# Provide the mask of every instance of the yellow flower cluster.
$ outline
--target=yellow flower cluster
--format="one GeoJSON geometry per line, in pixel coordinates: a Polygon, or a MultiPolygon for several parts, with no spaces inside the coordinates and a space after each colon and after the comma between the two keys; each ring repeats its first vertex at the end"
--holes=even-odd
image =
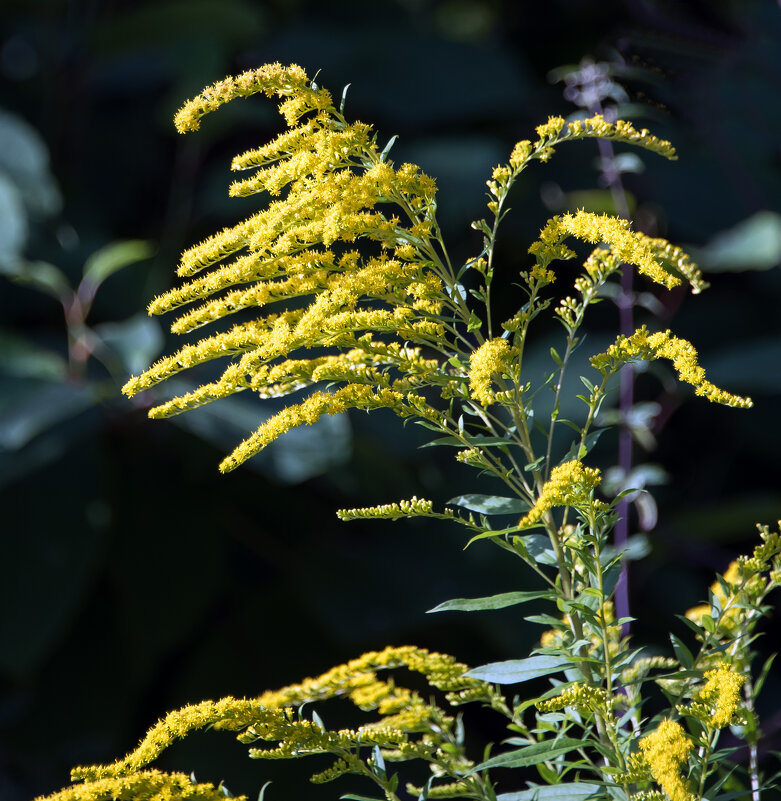
{"type": "Polygon", "coordinates": [[[307,111],[326,109],[332,105],[331,95],[325,90],[312,87],[304,70],[296,64],[284,67],[277,62],[243,73],[236,77],[228,77],[207,87],[196,97],[185,104],[176,114],[175,123],[177,130],[182,133],[198,130],[200,126],[200,119],[233,99],[250,96],[262,92],[269,97],[276,95],[281,98],[289,98],[282,105],[280,109],[291,127],[307,111]]]}
{"type": "Polygon", "coordinates": [[[276,709],[263,709],[256,701],[227,697],[217,701],[206,701],[193,705],[188,705],[166,716],[151,728],[137,748],[123,759],[106,766],[77,767],[70,772],[73,780],[93,780],[114,776],[126,775],[137,771],[154,760],[171,744],[193,732],[215,724],[230,731],[242,729],[260,717],[279,721],[281,713],[276,709]]]}
{"type": "Polygon", "coordinates": [[[514,147],[509,160],[510,166],[516,176],[532,158],[547,162],[554,153],[554,145],[564,142],[589,138],[602,138],[637,146],[671,159],[676,159],[675,150],[670,142],[651,135],[647,129],[638,130],[630,122],[623,120],[609,122],[601,115],[597,114],[589,118],[567,122],[560,116],[549,117],[548,121],[535,129],[539,139],[533,143],[528,140],[520,140],[514,147]]]}
{"type": "MultiPolygon", "coordinates": [[[[269,691],[254,699],[227,698],[186,706],[169,714],[150,729],[137,748],[123,759],[111,764],[75,768],[72,772],[73,781],[104,782],[107,789],[124,786],[118,779],[127,776],[127,787],[139,776],[166,776],[155,772],[144,774],[138,772],[155,759],[171,744],[194,731],[209,727],[240,732],[237,739],[248,744],[260,739],[278,743],[274,748],[252,749],[251,756],[262,758],[288,758],[313,753],[336,753],[343,756],[353,746],[375,744],[392,749],[396,759],[410,758],[436,750],[445,730],[453,725],[453,718],[422,698],[418,693],[377,678],[377,671],[403,667],[421,674],[430,686],[444,692],[449,703],[457,705],[472,701],[481,701],[507,712],[502,696],[491,685],[464,675],[469,668],[449,656],[410,646],[402,646],[369,653],[314,678],[274,691],[269,691]],[[294,710],[303,705],[336,697],[346,697],[362,710],[377,710],[382,717],[357,729],[324,730],[318,723],[301,718],[294,710]],[[414,742],[409,740],[409,734],[423,734],[422,738],[414,742]]],[[[114,796],[64,795],[60,801],[80,801],[114,796]]],[[[205,789],[203,795],[184,795],[180,797],[213,801],[205,789]]],[[[339,766],[333,766],[327,774],[339,775],[339,766]]],[[[168,795],[159,795],[160,801],[167,801],[168,795]]],[[[127,798],[148,798],[144,794],[127,798]]],[[[323,774],[318,780],[328,780],[323,774]]]]}
{"type": "MultiPolygon", "coordinates": [[[[165,773],[155,770],[148,770],[125,776],[112,776],[73,785],[61,791],[45,797],[46,801],[224,801],[226,796],[223,790],[209,783],[198,783],[185,774],[177,773],[165,773]]],[[[246,796],[234,796],[235,801],[247,801],[246,796]]],[[[44,797],[40,797],[35,801],[44,801],[44,797]]]]}
{"type": "Polygon", "coordinates": [[[301,425],[312,425],[324,415],[340,414],[351,407],[367,411],[383,408],[389,409],[401,417],[419,416],[433,420],[438,418],[438,413],[428,405],[422,396],[411,393],[404,394],[393,390],[351,383],[333,392],[316,392],[307,397],[303,402],[287,407],[269,418],[251,435],[237,446],[232,453],[221,462],[219,468],[221,472],[230,472],[286,432],[301,425]]]}
{"type": "Polygon", "coordinates": [[[605,715],[612,711],[616,703],[616,699],[609,694],[604,688],[588,685],[576,682],[567,687],[558,695],[546,700],[535,703],[537,709],[543,712],[557,711],[569,707],[573,708],[581,712],[585,711],[601,715],[605,715]]]}
{"type": "Polygon", "coordinates": [[[699,709],[706,714],[705,721],[715,728],[722,728],[729,725],[738,710],[740,703],[740,691],[745,681],[745,677],[730,669],[728,664],[722,663],[716,669],[705,672],[706,683],[700,691],[695,702],[699,709]]]}
{"type": "Polygon", "coordinates": [[[539,523],[545,513],[554,507],[567,506],[583,508],[592,506],[596,503],[591,495],[602,479],[599,469],[586,467],[578,460],[571,460],[552,469],[549,480],[544,484],[537,500],[532,508],[517,524],[520,529],[529,528],[539,523]]]}
{"type": "Polygon", "coordinates": [[[701,273],[684,252],[663,239],[656,239],[632,230],[628,221],[611,215],[581,211],[554,216],[540,232],[540,237],[528,250],[545,266],[553,260],[575,258],[575,253],[563,243],[570,236],[592,244],[605,243],[611,254],[618,262],[635,265],[641,273],[667,288],[678,286],[685,279],[696,294],[706,286],[701,273]]]}
{"type": "Polygon", "coordinates": [[[617,141],[638,146],[670,159],[676,159],[675,149],[669,141],[660,139],[652,134],[646,129],[637,130],[630,122],[623,120],[608,122],[602,115],[598,114],[588,118],[574,121],[569,123],[562,139],[595,137],[617,141]]]}
{"type": "Polygon", "coordinates": [[[471,396],[484,406],[489,406],[495,401],[496,397],[492,387],[492,379],[494,375],[500,375],[509,373],[513,359],[517,355],[506,339],[502,338],[494,338],[485,342],[470,354],[469,386],[471,396]]]}
{"type": "MultiPolygon", "coordinates": [[[[722,611],[720,622],[726,629],[733,630],[737,624],[740,613],[740,609],[733,604],[729,604],[721,582],[717,580],[710,586],[710,591],[717,600],[722,611]]],[[[702,626],[702,616],[711,614],[711,606],[707,604],[701,604],[686,611],[685,617],[702,626]]],[[[723,575],[724,582],[731,587],[736,587],[740,582],[740,571],[737,561],[732,561],[723,575]]]]}
{"type": "Polygon", "coordinates": [[[233,183],[231,196],[266,192],[278,198],[248,219],[193,246],[183,253],[177,273],[192,280],[155,298],[148,311],[157,315],[191,304],[199,304],[177,317],[171,330],[184,334],[240,312],[277,304],[283,311],[256,317],[184,347],[128,381],[123,390],[129,396],[145,390],[179,372],[218,358],[232,358],[219,379],[149,410],[153,419],[176,414],[248,389],[264,397],[286,395],[322,381],[343,382],[345,386],[334,392],[317,392],[269,419],[222,463],[221,470],[230,471],[289,429],[350,408],[388,408],[405,417],[412,413],[431,418],[434,412],[412,388],[446,380],[438,359],[422,359],[410,343],[424,347],[441,342],[446,329],[435,318],[447,301],[442,278],[433,267],[426,243],[431,233],[436,184],[412,163],[396,168],[380,154],[369,125],[346,122],[332,105],[330,93],[311,84],[301,67],[271,64],[216,83],[185,105],[175,120],[180,131],[197,130],[200,118],[232,99],[260,93],[278,97],[289,128],[268,144],[235,157],[232,169],[254,171],[250,177],[233,183]],[[366,257],[341,245],[363,237],[379,244],[379,253],[366,257]],[[325,348],[352,349],[347,353],[310,359],[291,358],[295,352],[325,348]],[[396,215],[379,210],[389,203],[410,219],[405,228],[396,215]],[[388,334],[391,341],[376,343],[366,332],[388,334]]]}
{"type": "Polygon", "coordinates": [[[655,781],[660,785],[671,801],[691,801],[695,797],[687,788],[682,772],[693,746],[680,724],[670,720],[663,720],[655,731],[640,740],[639,745],[645,760],[655,781]]]}
{"type": "Polygon", "coordinates": [[[404,500],[397,502],[370,507],[337,510],[337,516],[344,521],[349,521],[359,519],[385,519],[396,520],[401,518],[418,517],[454,517],[454,511],[448,508],[442,513],[434,513],[433,508],[433,501],[413,497],[409,500],[404,500]]]}
{"type": "Polygon", "coordinates": [[[697,352],[693,345],[688,341],[673,335],[669,330],[650,334],[644,325],[629,337],[621,336],[603,353],[592,356],[590,360],[593,366],[601,372],[613,372],[622,365],[637,360],[653,360],[663,358],[672,362],[680,380],[693,385],[697,395],[705,397],[710,401],[739,408],[750,408],[753,404],[750,398],[735,395],[719,388],[705,378],[705,370],[697,363],[697,352]]]}
{"type": "MultiPolygon", "coordinates": [[[[447,799],[467,797],[472,797],[475,793],[475,788],[472,782],[465,780],[431,786],[427,793],[427,797],[431,799],[447,799]]],[[[415,797],[420,797],[425,787],[407,783],[406,790],[409,795],[415,797]]]]}

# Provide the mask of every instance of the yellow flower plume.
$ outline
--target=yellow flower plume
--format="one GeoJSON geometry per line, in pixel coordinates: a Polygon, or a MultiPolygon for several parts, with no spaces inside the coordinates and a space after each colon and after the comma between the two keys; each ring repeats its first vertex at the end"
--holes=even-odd
{"type": "Polygon", "coordinates": [[[543,486],[536,502],[527,514],[519,520],[518,526],[520,529],[532,527],[538,523],[547,511],[558,506],[586,507],[596,503],[592,497],[593,491],[601,481],[601,475],[599,469],[584,467],[579,460],[571,460],[555,467],[551,472],[550,478],[543,486]]]}
{"type": "Polygon", "coordinates": [[[639,744],[645,760],[655,781],[660,785],[671,801],[691,801],[694,797],[687,787],[681,771],[686,764],[693,745],[678,722],[664,720],[655,731],[640,740],[639,744]]]}
{"type": "Polygon", "coordinates": [[[348,122],[335,110],[329,92],[314,85],[300,66],[271,64],[213,84],[184,106],[175,117],[179,132],[197,130],[202,117],[230,101],[260,93],[277,98],[289,128],[270,143],[236,156],[231,168],[252,173],[230,187],[232,197],[267,192],[273,199],[260,212],[184,251],[177,273],[190,280],[155,299],[148,310],[155,315],[190,306],[172,323],[172,331],[183,334],[244,312],[244,321],[183,347],[127,382],[122,391],[130,397],[190,368],[227,356],[231,361],[219,378],[152,408],[149,416],[156,418],[176,414],[249,389],[263,397],[281,397],[324,381],[343,384],[337,390],[313,393],[269,418],[221,463],[222,472],[232,470],[292,427],[314,423],[324,414],[336,414],[351,408],[387,408],[404,417],[415,414],[432,420],[436,415],[415,388],[448,381],[438,359],[420,357],[420,349],[441,343],[445,328],[436,318],[447,300],[442,279],[425,250],[425,239],[431,234],[436,184],[411,163],[395,168],[379,151],[369,125],[348,122]],[[361,238],[377,243],[370,256],[344,246],[361,238]],[[406,228],[395,213],[383,211],[390,205],[409,219],[406,228]],[[312,359],[298,357],[311,349],[321,351],[312,359]],[[378,342],[371,334],[385,334],[388,341],[378,342]]]}
{"type": "Polygon", "coordinates": [[[674,336],[669,330],[650,334],[645,325],[629,337],[621,336],[603,353],[592,356],[590,361],[594,367],[602,372],[614,371],[623,364],[640,360],[666,359],[672,362],[680,380],[695,386],[695,394],[705,397],[710,401],[739,408],[750,408],[753,404],[752,399],[733,394],[719,388],[705,378],[705,370],[698,364],[696,348],[687,340],[674,336]]]}

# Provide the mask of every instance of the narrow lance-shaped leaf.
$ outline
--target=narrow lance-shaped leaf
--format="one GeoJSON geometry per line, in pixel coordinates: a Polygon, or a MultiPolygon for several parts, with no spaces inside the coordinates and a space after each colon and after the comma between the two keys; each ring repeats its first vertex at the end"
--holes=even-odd
{"type": "Polygon", "coordinates": [[[550,591],[516,591],[499,594],[492,596],[468,599],[460,598],[446,601],[431,609],[427,613],[447,611],[479,611],[500,609],[538,599],[555,600],[555,594],[550,591]]]}
{"type": "Polygon", "coordinates": [[[570,666],[570,662],[558,656],[534,656],[524,659],[491,663],[473,669],[464,674],[470,677],[497,684],[510,684],[519,683],[561,671],[570,666]]]}
{"type": "Polygon", "coordinates": [[[499,794],[496,801],[582,801],[603,790],[601,785],[583,782],[574,782],[543,786],[533,786],[523,791],[499,794]]]}
{"type": "Polygon", "coordinates": [[[467,775],[487,769],[499,767],[515,768],[532,766],[549,760],[585,745],[581,740],[563,737],[557,740],[532,744],[527,747],[496,756],[474,767],[467,775]]]}

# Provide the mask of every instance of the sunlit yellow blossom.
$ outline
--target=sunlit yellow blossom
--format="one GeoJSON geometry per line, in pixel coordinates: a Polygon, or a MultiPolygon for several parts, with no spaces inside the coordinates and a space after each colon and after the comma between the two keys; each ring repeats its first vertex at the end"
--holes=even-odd
{"type": "Polygon", "coordinates": [[[745,677],[730,669],[729,665],[723,663],[718,668],[705,672],[706,682],[697,696],[697,702],[707,707],[710,714],[710,725],[716,728],[722,728],[728,725],[739,708],[740,698],[740,690],[745,682],[745,677]]]}
{"type": "Polygon", "coordinates": [[[656,730],[639,741],[640,748],[654,778],[672,801],[690,801],[695,797],[688,789],[682,772],[688,760],[688,756],[693,748],[693,744],[679,724],[669,720],[663,720],[656,730]]]}
{"type": "MultiPolygon", "coordinates": [[[[269,691],[254,699],[225,699],[188,706],[170,713],[149,730],[137,749],[115,763],[77,768],[72,771],[72,779],[90,782],[128,776],[127,787],[132,785],[131,776],[157,757],[172,743],[191,732],[208,727],[240,732],[237,737],[243,744],[263,740],[277,743],[273,747],[251,749],[251,756],[262,758],[288,758],[307,753],[339,753],[347,758],[345,750],[358,744],[398,748],[410,758],[419,755],[413,743],[407,746],[409,734],[426,730],[419,749],[430,752],[436,744],[437,737],[425,723],[434,714],[440,727],[453,726],[453,718],[429,703],[418,693],[377,678],[377,671],[404,667],[421,674],[430,686],[443,692],[452,706],[479,699],[505,712],[504,700],[491,685],[464,675],[468,668],[450,656],[410,646],[402,646],[369,653],[314,678],[277,690],[269,691]],[[324,730],[318,723],[303,718],[294,712],[297,707],[335,697],[346,697],[363,710],[377,710],[382,718],[366,723],[358,729],[324,730]]],[[[67,795],[57,801],[92,801],[93,796],[67,795]]],[[[106,788],[123,786],[121,782],[107,781],[106,788]]],[[[213,801],[208,794],[191,798],[213,801]]],[[[111,795],[94,798],[108,801],[111,795]]],[[[128,801],[137,797],[128,794],[128,801]]]]}
{"type": "Polygon", "coordinates": [[[546,123],[536,127],[536,132],[540,140],[543,140],[551,137],[555,137],[565,126],[565,119],[559,116],[551,116],[546,123]]]}
{"type": "Polygon", "coordinates": [[[663,239],[655,239],[631,230],[629,221],[610,215],[580,211],[553,217],[541,231],[539,239],[529,248],[529,252],[538,257],[545,264],[554,259],[572,258],[575,254],[562,243],[571,236],[591,244],[605,243],[609,246],[611,254],[621,262],[634,265],[644,274],[657,283],[669,288],[680,285],[684,278],[696,293],[702,290],[706,285],[700,272],[681,249],[675,247],[663,239]]]}
{"type": "Polygon", "coordinates": [[[585,119],[572,121],[568,123],[564,136],[577,138],[590,137],[596,137],[615,140],[639,146],[670,159],[676,159],[675,150],[669,141],[660,139],[653,135],[646,129],[637,130],[630,121],[618,120],[609,123],[602,115],[598,114],[585,119]]]}
{"type": "Polygon", "coordinates": [[[519,528],[527,528],[537,524],[546,512],[554,507],[561,506],[585,507],[595,503],[592,498],[593,490],[600,484],[601,476],[599,469],[584,467],[579,460],[571,460],[552,469],[549,480],[545,483],[536,502],[529,512],[518,523],[519,528]]]}
{"type": "MultiPolygon", "coordinates": [[[[181,773],[166,773],[156,770],[148,770],[125,776],[111,776],[84,783],[78,783],[61,791],[45,797],[46,801],[224,801],[225,797],[223,790],[209,783],[197,783],[191,777],[181,773]]],[[[247,801],[245,795],[233,797],[238,801],[247,801]]],[[[44,797],[40,797],[35,801],[44,801],[44,797]]]]}
{"type": "Polygon", "coordinates": [[[436,418],[436,412],[428,407],[423,398],[412,393],[404,394],[393,390],[355,384],[348,384],[333,392],[315,392],[302,402],[284,409],[266,420],[252,435],[237,446],[232,453],[220,463],[220,472],[229,472],[257,453],[286,432],[301,425],[312,425],[324,415],[340,414],[350,408],[367,410],[388,408],[401,417],[420,416],[436,418]]]}
{"type": "Polygon", "coordinates": [[[675,336],[669,331],[649,333],[646,327],[642,326],[630,337],[621,336],[605,352],[591,357],[591,364],[600,371],[613,370],[623,364],[637,360],[653,360],[662,358],[671,360],[680,380],[693,385],[697,395],[705,397],[710,401],[740,408],[750,408],[753,404],[750,398],[735,395],[719,388],[705,378],[705,370],[697,363],[697,353],[693,345],[686,340],[675,336]]]}
{"type": "Polygon", "coordinates": [[[331,95],[325,89],[315,89],[311,87],[305,71],[296,64],[284,68],[279,62],[242,73],[236,77],[228,77],[207,87],[196,97],[185,104],[177,113],[175,119],[177,130],[181,133],[198,130],[201,117],[216,110],[222,105],[236,98],[248,97],[259,92],[265,93],[269,97],[275,94],[279,97],[288,97],[292,95],[295,103],[282,109],[289,125],[293,125],[301,115],[308,111],[326,108],[332,104],[331,95]]]}
{"type": "Polygon", "coordinates": [[[424,251],[432,230],[436,183],[409,162],[397,168],[380,156],[371,127],[359,122],[347,123],[332,106],[330,93],[311,84],[301,67],[272,64],[214,84],[188,103],[176,117],[180,131],[197,129],[201,117],[233,99],[259,93],[277,97],[289,128],[267,144],[236,156],[231,168],[253,173],[231,185],[230,195],[246,195],[264,191],[275,197],[260,211],[183,252],[177,273],[191,280],[153,300],[148,310],[155,315],[195,303],[172,323],[172,332],[186,333],[243,312],[281,305],[280,314],[265,314],[188,345],[128,381],[122,391],[132,396],[183,371],[223,356],[232,360],[219,379],[151,408],[150,417],[167,417],[248,389],[263,397],[286,395],[318,382],[343,382],[347,385],[333,392],[314,394],[268,419],[224,461],[220,469],[231,470],[281,434],[298,425],[312,424],[323,414],[335,414],[349,408],[390,408],[400,414],[433,418],[435,413],[413,387],[439,382],[445,373],[437,359],[411,359],[401,353],[407,342],[423,347],[441,343],[446,329],[437,319],[447,299],[442,278],[424,251]],[[389,335],[392,341],[381,359],[362,338],[365,331],[389,335]],[[331,245],[370,239],[381,246],[371,256],[341,246],[335,254],[331,245]],[[350,347],[350,355],[291,359],[297,352],[350,347]],[[388,203],[408,218],[406,228],[397,214],[385,212],[388,203]]]}
{"type": "Polygon", "coordinates": [[[453,517],[454,513],[451,509],[447,509],[442,513],[434,513],[433,508],[433,501],[413,497],[409,500],[403,500],[396,503],[384,504],[378,506],[337,510],[337,516],[344,521],[349,521],[359,519],[387,519],[394,520],[406,517],[453,517]]]}
{"type": "Polygon", "coordinates": [[[495,338],[485,342],[470,354],[469,386],[471,396],[484,406],[488,406],[494,402],[495,398],[492,381],[494,375],[501,375],[508,372],[515,354],[508,341],[503,338],[495,338]]]}
{"type": "Polygon", "coordinates": [[[560,710],[569,707],[580,710],[606,714],[610,712],[615,705],[615,699],[603,688],[575,682],[562,691],[558,696],[538,702],[534,705],[541,711],[548,712],[560,710]]]}
{"type": "MultiPolygon", "coordinates": [[[[710,590],[713,595],[718,601],[723,613],[721,617],[721,623],[730,629],[736,623],[741,611],[734,605],[726,609],[728,600],[721,583],[717,580],[711,585],[710,590]]],[[[701,624],[703,616],[712,612],[711,606],[707,604],[701,604],[686,611],[685,616],[696,623],[701,624]]],[[[740,584],[740,575],[738,561],[732,561],[724,573],[723,578],[728,585],[734,586],[740,584]]]]}

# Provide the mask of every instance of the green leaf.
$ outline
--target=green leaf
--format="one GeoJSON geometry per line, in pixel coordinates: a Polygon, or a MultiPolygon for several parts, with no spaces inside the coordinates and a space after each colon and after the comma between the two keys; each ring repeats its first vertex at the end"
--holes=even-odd
{"type": "Polygon", "coordinates": [[[468,494],[458,496],[447,501],[447,505],[456,505],[485,515],[518,514],[525,513],[530,508],[528,504],[519,499],[507,497],[478,494],[468,494]]]}
{"type": "Polygon", "coordinates": [[[35,378],[44,380],[61,381],[66,377],[67,363],[58,353],[40,347],[33,342],[9,332],[0,330],[0,373],[20,378],[35,378]]]}
{"type": "Polygon", "coordinates": [[[385,162],[387,158],[388,154],[398,138],[398,135],[394,135],[388,142],[380,155],[380,161],[385,162]]]}
{"type": "Polygon", "coordinates": [[[482,321],[477,316],[472,309],[469,320],[467,324],[467,331],[470,332],[480,329],[482,325],[482,321]]]}
{"type": "Polygon", "coordinates": [[[30,262],[17,261],[12,264],[3,264],[1,272],[14,282],[31,287],[54,298],[62,304],[71,296],[73,291],[68,280],[62,271],[54,265],[42,261],[30,262]]]}
{"type": "Polygon", "coordinates": [[[466,548],[470,546],[474,542],[485,539],[490,539],[503,536],[510,533],[515,533],[517,530],[517,526],[504,529],[499,529],[495,530],[486,528],[483,532],[472,537],[467,543],[466,548]]]}
{"type": "Polygon", "coordinates": [[[431,775],[426,783],[421,789],[421,791],[418,797],[418,801],[427,801],[431,787],[432,783],[436,777],[431,775]]]}
{"type": "Polygon", "coordinates": [[[340,801],[385,801],[385,799],[379,799],[372,797],[354,794],[348,793],[340,796],[340,801]]]}
{"type": "Polygon", "coordinates": [[[601,785],[583,782],[573,782],[554,785],[540,786],[533,786],[523,791],[499,794],[496,801],[581,801],[603,790],[601,785]]]}
{"type": "Polygon", "coordinates": [[[93,253],[86,261],[83,268],[83,281],[95,288],[102,284],[109,276],[125,267],[149,258],[155,253],[155,249],[148,241],[140,240],[125,240],[111,243],[93,253]]]}
{"type": "Polygon", "coordinates": [[[525,465],[523,469],[528,472],[532,472],[538,469],[543,462],[545,458],[544,454],[534,461],[525,465]]]}
{"type": "Polygon", "coordinates": [[[754,685],[754,691],[753,693],[755,698],[759,695],[772,666],[777,654],[771,654],[765,662],[754,685]]]}
{"type": "Polygon", "coordinates": [[[705,247],[692,252],[696,260],[707,272],[736,272],[750,270],[767,270],[777,265],[781,260],[781,214],[766,210],[759,212],[730,229],[720,232],[705,247]]]}
{"type": "Polygon", "coordinates": [[[552,600],[556,596],[552,591],[520,591],[503,593],[492,596],[469,599],[453,599],[442,603],[427,612],[432,613],[446,611],[479,611],[500,609],[538,599],[552,600]]]}
{"type": "Polygon", "coordinates": [[[373,751],[373,760],[375,771],[384,778],[386,775],[386,768],[384,759],[381,750],[378,745],[375,745],[373,751]]]}
{"type": "Polygon", "coordinates": [[[472,436],[465,436],[463,440],[450,436],[439,438],[431,441],[420,446],[421,448],[439,445],[446,445],[464,448],[466,444],[482,447],[498,446],[502,445],[506,446],[511,444],[507,438],[482,435],[474,435],[472,436]]]}
{"type": "Polygon", "coordinates": [[[689,670],[693,668],[694,664],[694,658],[691,652],[681,640],[675,635],[671,633],[670,637],[675,654],[679,662],[684,668],[689,670]]]}
{"type": "Polygon", "coordinates": [[[348,83],[344,86],[341,98],[339,112],[343,115],[346,102],[347,93],[349,88],[352,85],[348,83]]]}
{"type": "Polygon", "coordinates": [[[116,355],[118,362],[117,368],[125,375],[136,375],[143,371],[162,350],[164,343],[164,337],[161,327],[157,321],[149,318],[146,314],[138,314],[126,320],[118,322],[107,322],[96,325],[93,330],[112,353],[116,355]]]}
{"type": "Polygon", "coordinates": [[[570,666],[570,662],[558,656],[534,656],[524,659],[491,663],[473,669],[464,674],[470,677],[498,684],[511,684],[520,683],[564,670],[570,666]]]}
{"type": "Polygon", "coordinates": [[[538,534],[532,534],[517,538],[523,540],[524,545],[529,555],[536,563],[544,565],[553,565],[557,564],[556,556],[549,539],[546,535],[538,534]]]}
{"type": "Polygon", "coordinates": [[[257,801],[264,801],[264,797],[266,789],[273,782],[270,780],[266,781],[259,792],[258,796],[257,801]]]}
{"type": "Polygon", "coordinates": [[[532,766],[552,759],[584,745],[581,740],[563,737],[559,739],[545,742],[536,743],[517,750],[496,756],[478,765],[469,771],[466,775],[487,769],[499,767],[515,768],[532,766]]]}
{"type": "Polygon", "coordinates": [[[582,447],[579,440],[574,441],[563,458],[562,462],[577,458],[582,460],[596,444],[599,439],[606,429],[597,429],[586,435],[582,447]]]}
{"type": "Polygon", "coordinates": [[[554,347],[550,347],[550,353],[551,357],[557,366],[561,367],[563,363],[560,356],[554,347]]]}

